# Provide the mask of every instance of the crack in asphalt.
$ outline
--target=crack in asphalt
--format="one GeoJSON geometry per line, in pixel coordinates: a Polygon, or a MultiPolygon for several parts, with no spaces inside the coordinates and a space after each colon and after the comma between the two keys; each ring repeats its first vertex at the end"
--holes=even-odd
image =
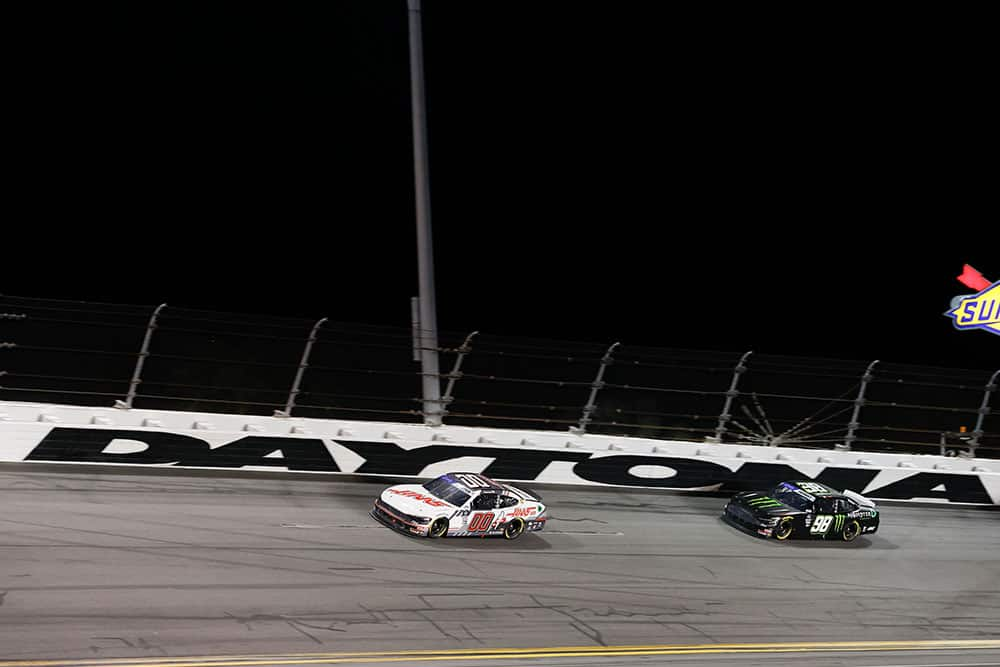
{"type": "Polygon", "coordinates": [[[601,632],[586,622],[576,617],[574,613],[558,608],[563,605],[548,605],[541,603],[534,594],[527,596],[539,607],[565,616],[571,619],[570,627],[572,627],[588,638],[602,646],[608,645],[603,638],[601,632]]]}
{"type": "Polygon", "coordinates": [[[337,632],[347,632],[344,628],[335,627],[340,621],[334,621],[325,625],[309,623],[300,619],[283,615],[259,614],[244,617],[228,612],[224,612],[226,616],[246,626],[248,631],[253,631],[252,623],[273,621],[282,622],[316,643],[324,645],[324,642],[302,628],[337,632]]]}

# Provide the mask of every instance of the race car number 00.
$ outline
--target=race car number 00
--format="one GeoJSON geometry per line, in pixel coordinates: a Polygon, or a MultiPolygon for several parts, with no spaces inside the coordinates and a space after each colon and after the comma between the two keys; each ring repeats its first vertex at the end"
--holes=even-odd
{"type": "Polygon", "coordinates": [[[489,486],[485,481],[474,475],[468,474],[455,475],[455,479],[456,479],[470,488],[485,488],[489,486]]]}
{"type": "Polygon", "coordinates": [[[488,530],[492,524],[494,517],[494,513],[489,512],[487,513],[478,513],[473,515],[468,524],[468,530],[471,532],[484,532],[488,530]]]}
{"type": "Polygon", "coordinates": [[[811,533],[818,534],[825,534],[829,529],[834,517],[831,515],[817,515],[811,527],[811,533]]]}

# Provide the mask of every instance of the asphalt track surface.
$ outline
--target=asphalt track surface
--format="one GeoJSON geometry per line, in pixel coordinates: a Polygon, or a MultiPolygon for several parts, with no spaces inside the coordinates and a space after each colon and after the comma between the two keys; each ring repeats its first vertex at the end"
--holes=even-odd
{"type": "Polygon", "coordinates": [[[415,539],[388,530],[367,515],[373,499],[386,484],[301,476],[249,477],[72,469],[24,464],[0,468],[0,667],[40,660],[106,662],[128,657],[126,664],[186,665],[408,664],[681,665],[779,664],[842,665],[1000,665],[1000,512],[958,508],[883,506],[880,532],[849,543],[767,541],[738,531],[718,519],[724,498],[669,493],[540,487],[552,516],[545,531],[509,543],[501,538],[415,539]],[[850,648],[836,642],[870,642],[850,648]]]}

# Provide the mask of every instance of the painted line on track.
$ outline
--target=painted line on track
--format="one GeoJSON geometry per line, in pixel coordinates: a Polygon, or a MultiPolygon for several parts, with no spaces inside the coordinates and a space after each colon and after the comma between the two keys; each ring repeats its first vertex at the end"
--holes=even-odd
{"type": "Polygon", "coordinates": [[[755,643],[731,644],[605,646],[546,647],[524,648],[424,650],[371,652],[355,652],[254,655],[233,655],[139,658],[125,658],[61,660],[0,661],[0,667],[213,667],[239,667],[318,664],[371,663],[470,660],[540,659],[576,657],[617,657],[663,655],[731,654],[902,651],[956,649],[1000,649],[1000,639],[992,640],[933,640],[833,642],[755,643]]]}

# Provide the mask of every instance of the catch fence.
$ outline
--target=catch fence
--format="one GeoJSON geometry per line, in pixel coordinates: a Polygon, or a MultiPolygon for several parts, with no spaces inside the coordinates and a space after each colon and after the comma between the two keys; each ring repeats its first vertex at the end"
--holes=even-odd
{"type": "MultiPolygon", "coordinates": [[[[887,360],[847,360],[633,346],[626,341],[603,344],[496,336],[483,332],[439,332],[440,380],[445,424],[554,430],[628,436],[827,449],[923,453],[1000,458],[1000,410],[995,408],[999,369],[955,369],[906,365],[887,360]]],[[[420,423],[424,420],[420,365],[415,360],[413,331],[404,328],[187,309],[76,302],[0,296],[0,400],[191,411],[420,423]]]]}

